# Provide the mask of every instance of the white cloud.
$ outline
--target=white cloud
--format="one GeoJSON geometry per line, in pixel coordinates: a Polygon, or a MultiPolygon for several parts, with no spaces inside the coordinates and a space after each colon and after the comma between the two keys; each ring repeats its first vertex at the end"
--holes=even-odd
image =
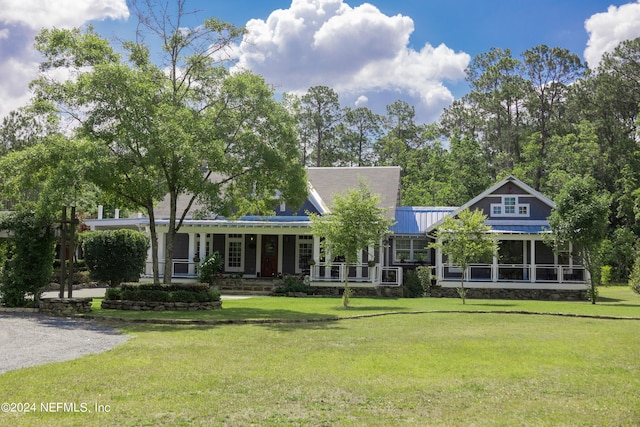
{"type": "Polygon", "coordinates": [[[62,27],[69,28],[81,25],[90,20],[117,19],[125,19],[130,15],[125,0],[57,0],[0,0],[0,9],[2,13],[0,20],[6,24],[18,24],[25,25],[36,31],[43,27],[62,27]]]}
{"type": "Polygon", "coordinates": [[[640,37],[640,0],[636,1],[638,2],[625,4],[618,7],[614,6],[609,6],[607,12],[599,13],[593,15],[585,21],[585,28],[589,34],[589,39],[584,53],[584,57],[590,68],[596,68],[598,65],[604,53],[611,52],[617,47],[620,42],[640,37]]]}
{"type": "Polygon", "coordinates": [[[366,105],[368,101],[368,97],[364,95],[360,95],[353,104],[357,107],[367,106],[366,105]]]}
{"type": "Polygon", "coordinates": [[[265,20],[252,19],[245,25],[248,31],[236,52],[238,56],[238,68],[251,70],[262,75],[281,91],[304,92],[310,87],[324,84],[339,92],[342,102],[354,105],[362,97],[369,99],[371,109],[384,109],[386,105],[377,105],[382,98],[380,94],[395,96],[389,103],[397,99],[404,99],[411,103],[418,103],[415,110],[420,113],[419,120],[433,121],[454,98],[443,82],[464,79],[464,71],[470,60],[469,54],[455,52],[444,45],[436,47],[426,44],[419,52],[407,46],[415,25],[411,18],[403,15],[387,16],[374,6],[366,3],[353,8],[342,0],[293,0],[289,9],[275,11],[265,20]]]}
{"type": "Polygon", "coordinates": [[[68,28],[84,25],[87,21],[109,19],[125,19],[130,15],[125,0],[0,0],[0,73],[3,77],[0,81],[0,119],[13,110],[27,103],[30,96],[28,86],[30,81],[36,78],[40,60],[33,48],[34,37],[44,27],[61,27],[68,28]]]}

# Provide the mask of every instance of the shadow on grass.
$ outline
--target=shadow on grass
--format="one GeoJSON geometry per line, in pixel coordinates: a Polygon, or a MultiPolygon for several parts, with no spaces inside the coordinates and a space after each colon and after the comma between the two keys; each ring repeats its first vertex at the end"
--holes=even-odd
{"type": "Polygon", "coordinates": [[[343,314],[348,314],[352,312],[355,313],[360,311],[377,312],[396,312],[403,311],[408,309],[407,307],[389,306],[350,306],[346,308],[342,307],[339,307],[343,314]]]}

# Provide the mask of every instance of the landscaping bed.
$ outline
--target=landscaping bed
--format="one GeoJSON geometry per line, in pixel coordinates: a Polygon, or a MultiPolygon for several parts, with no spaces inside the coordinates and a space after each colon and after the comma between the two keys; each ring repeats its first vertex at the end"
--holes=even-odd
{"type": "Polygon", "coordinates": [[[220,309],[222,305],[219,291],[210,289],[209,285],[201,283],[191,284],[178,284],[164,285],[125,283],[121,287],[108,289],[102,302],[101,307],[105,309],[144,311],[162,311],[167,310],[188,311],[220,309]]]}

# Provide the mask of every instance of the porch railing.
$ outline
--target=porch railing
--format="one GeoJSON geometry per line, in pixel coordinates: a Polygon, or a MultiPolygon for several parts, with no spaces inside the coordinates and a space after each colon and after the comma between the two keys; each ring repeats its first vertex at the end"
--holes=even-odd
{"type": "MultiPolygon", "coordinates": [[[[581,266],[545,265],[511,264],[472,264],[467,269],[466,280],[470,281],[503,282],[540,282],[563,283],[586,283],[588,277],[585,267],[581,266]]],[[[462,270],[455,266],[447,265],[443,267],[443,280],[460,280],[462,276],[462,270]]]]}
{"type": "MultiPolygon", "coordinates": [[[[336,263],[329,265],[323,265],[325,264],[310,266],[310,279],[315,282],[338,283],[344,282],[345,275],[348,274],[350,283],[370,283],[383,286],[401,286],[403,282],[403,271],[402,267],[382,267],[378,265],[371,267],[366,264],[351,265],[348,269],[345,263],[336,263]]],[[[172,267],[173,277],[180,278],[193,278],[197,277],[199,263],[178,259],[172,261],[172,267]]],[[[147,261],[145,276],[152,277],[152,263],[147,261]]],[[[164,276],[164,262],[158,262],[160,278],[164,276]]]]}
{"type": "MultiPolygon", "coordinates": [[[[181,278],[192,278],[197,277],[199,263],[192,262],[185,260],[176,259],[172,261],[172,277],[181,278]]],[[[153,267],[151,262],[147,262],[146,265],[145,276],[152,276],[153,267]]],[[[159,260],[158,265],[160,278],[164,276],[164,270],[165,262],[160,262],[159,260]]]]}
{"type": "Polygon", "coordinates": [[[350,283],[369,283],[386,286],[402,286],[402,267],[382,267],[378,265],[372,266],[365,264],[348,265],[349,267],[344,263],[334,263],[329,265],[319,264],[310,266],[310,279],[315,282],[338,283],[342,283],[347,276],[350,283]]]}

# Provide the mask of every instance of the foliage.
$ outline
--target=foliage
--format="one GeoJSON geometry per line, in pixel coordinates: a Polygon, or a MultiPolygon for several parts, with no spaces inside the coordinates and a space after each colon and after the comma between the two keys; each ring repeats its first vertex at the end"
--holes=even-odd
{"type": "Polygon", "coordinates": [[[430,295],[430,291],[432,284],[432,279],[433,279],[430,266],[420,266],[413,270],[405,270],[405,276],[403,282],[403,296],[407,298],[418,298],[430,295]]]}
{"type": "Polygon", "coordinates": [[[336,135],[336,126],[342,115],[340,108],[338,95],[333,89],[326,86],[316,86],[310,88],[297,102],[297,112],[298,132],[302,148],[302,165],[327,166],[335,162],[335,156],[340,151],[335,149],[336,135]]]}
{"type": "Polygon", "coordinates": [[[628,283],[630,287],[635,293],[640,294],[640,256],[637,256],[630,274],[629,277],[628,283]]]}
{"type": "Polygon", "coordinates": [[[569,181],[555,199],[556,207],[552,212],[549,221],[555,246],[572,243],[575,250],[579,252],[581,259],[591,276],[590,296],[593,304],[596,300],[596,290],[601,281],[600,277],[602,261],[602,243],[606,236],[608,222],[610,198],[608,194],[600,192],[594,178],[578,176],[569,181]]]}
{"type": "MultiPolygon", "coordinates": [[[[357,261],[358,252],[365,250],[370,246],[378,245],[387,233],[392,221],[384,216],[384,209],[379,207],[379,196],[372,194],[365,183],[360,182],[358,188],[350,191],[343,195],[339,194],[335,196],[330,212],[322,216],[315,214],[310,214],[311,226],[313,234],[322,238],[321,245],[321,254],[329,261],[337,257],[344,257],[347,266],[354,265],[357,261]]],[[[344,306],[348,308],[350,291],[348,283],[348,275],[345,275],[343,302],[344,306]]]]}
{"type": "Polygon", "coordinates": [[[309,285],[305,283],[304,278],[300,276],[295,276],[289,275],[284,278],[284,284],[274,289],[274,293],[280,294],[295,293],[304,293],[308,295],[313,293],[312,289],[309,285]]]}
{"type": "Polygon", "coordinates": [[[420,266],[416,268],[416,272],[418,279],[419,279],[423,289],[426,296],[430,296],[430,291],[433,281],[435,277],[432,273],[432,268],[429,266],[420,266]]]}
{"type": "Polygon", "coordinates": [[[611,284],[611,277],[612,267],[608,265],[603,265],[601,268],[601,272],[600,276],[601,282],[602,285],[607,286],[611,284]]]}
{"type": "Polygon", "coordinates": [[[612,267],[611,277],[614,282],[625,282],[627,281],[635,259],[637,236],[628,228],[619,228],[614,231],[610,237],[603,242],[603,263],[612,267]]]}
{"type": "Polygon", "coordinates": [[[6,305],[15,307],[24,306],[27,302],[26,295],[32,295],[37,300],[43,288],[49,284],[53,268],[55,238],[51,220],[47,217],[39,216],[32,212],[21,211],[10,215],[0,220],[0,230],[8,230],[11,236],[8,242],[5,261],[2,272],[0,292],[3,301],[6,305]]]}
{"type": "Polygon", "coordinates": [[[461,285],[458,291],[463,303],[466,304],[466,292],[464,288],[464,282],[466,278],[467,268],[470,264],[480,262],[493,255],[497,250],[497,244],[489,233],[490,227],[484,223],[488,217],[480,211],[464,209],[455,216],[446,216],[443,221],[436,229],[435,233],[437,241],[428,247],[440,250],[447,256],[448,260],[462,270],[461,285]]]}
{"type": "Polygon", "coordinates": [[[84,238],[83,245],[84,256],[92,277],[97,280],[108,282],[111,287],[115,287],[124,281],[137,280],[144,271],[146,262],[149,245],[148,237],[143,233],[132,230],[121,229],[119,230],[96,231],[88,233],[84,238]]]}
{"type": "Polygon", "coordinates": [[[143,284],[137,285],[130,285],[124,285],[120,288],[112,288],[108,289],[104,297],[108,300],[123,300],[138,301],[161,302],[182,302],[186,303],[203,302],[220,301],[220,293],[216,290],[210,290],[208,285],[198,284],[147,285],[143,284]]]}
{"type": "Polygon", "coordinates": [[[415,270],[405,270],[405,276],[403,282],[403,296],[407,298],[419,298],[425,296],[425,290],[422,283],[415,270]]]}
{"type": "Polygon", "coordinates": [[[190,14],[180,0],[174,17],[168,7],[154,8],[156,1],[135,3],[133,10],[138,17],[140,40],[150,40],[148,45],[131,42],[123,43],[124,58],[90,27],[86,30],[45,29],[36,37],[36,47],[43,56],[42,76],[32,83],[38,102],[46,102],[65,113],[76,127],[76,135],[91,142],[95,150],[85,175],[88,180],[128,207],[144,210],[149,215],[154,281],[159,284],[158,244],[153,207],[166,196],[169,207],[169,226],[165,241],[165,268],[163,280],[170,283],[174,238],[186,216],[197,202],[204,211],[223,215],[270,212],[281,200],[292,206],[301,205],[307,192],[304,170],[297,162],[299,156],[293,119],[275,99],[273,89],[259,76],[246,72],[232,74],[219,60],[245,30],[215,19],[208,19],[200,26],[188,27],[185,22],[190,14]],[[78,77],[63,81],[47,78],[59,71],[78,77]],[[152,55],[149,46],[160,46],[162,51],[152,55]],[[156,56],[161,66],[150,62],[156,56]],[[185,203],[177,203],[179,196],[185,203]]]}
{"type": "Polygon", "coordinates": [[[115,299],[148,301],[173,302],[197,302],[220,301],[220,293],[216,290],[211,290],[209,284],[205,283],[181,283],[169,284],[123,283],[120,292],[114,293],[115,299]]]}
{"type": "Polygon", "coordinates": [[[217,251],[215,251],[207,256],[203,262],[199,265],[198,270],[198,278],[200,282],[208,283],[211,287],[215,284],[217,275],[222,271],[224,260],[217,251]]]}

